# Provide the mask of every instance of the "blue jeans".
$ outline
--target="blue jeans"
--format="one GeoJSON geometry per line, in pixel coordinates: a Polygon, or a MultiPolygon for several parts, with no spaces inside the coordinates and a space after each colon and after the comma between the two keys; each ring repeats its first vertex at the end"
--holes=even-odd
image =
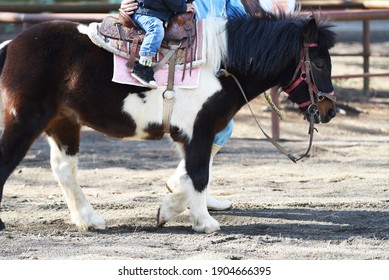
{"type": "Polygon", "coordinates": [[[135,13],[133,16],[133,20],[146,32],[143,42],[140,49],[139,56],[150,56],[154,57],[157,53],[160,47],[164,37],[164,25],[163,21],[158,18],[146,15],[138,14],[135,13]]]}

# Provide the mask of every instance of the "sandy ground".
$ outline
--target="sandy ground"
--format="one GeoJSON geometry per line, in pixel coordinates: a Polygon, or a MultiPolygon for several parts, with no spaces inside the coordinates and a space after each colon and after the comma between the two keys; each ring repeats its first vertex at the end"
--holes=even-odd
{"type": "MultiPolygon", "coordinates": [[[[0,259],[382,259],[389,259],[389,146],[388,99],[389,85],[386,78],[372,79],[372,98],[361,97],[361,80],[335,81],[342,108],[358,109],[360,114],[346,109],[346,114],[340,114],[329,124],[318,126],[311,157],[294,164],[264,139],[245,107],[236,117],[233,137],[215,158],[211,194],[234,202],[231,210],[210,213],[221,223],[221,231],[213,234],[200,234],[192,232],[187,211],[160,229],[156,227],[156,216],[159,203],[166,193],[165,182],[173,172],[180,158],[168,138],[155,142],[138,141],[123,142],[103,136],[89,129],[83,130],[79,168],[79,179],[85,193],[95,208],[106,220],[108,227],[105,231],[80,232],[70,223],[69,214],[60,189],[52,176],[49,164],[49,148],[44,138],[39,139],[6,183],[1,213],[1,217],[7,226],[7,230],[0,234],[0,259]]],[[[308,125],[300,115],[282,103],[287,119],[281,122],[281,144],[295,153],[304,152],[308,143],[308,125]]],[[[360,69],[361,59],[355,58],[333,57],[334,73],[354,73],[360,69]]],[[[265,130],[271,132],[270,113],[263,98],[259,98],[252,105],[265,130]]],[[[389,71],[389,60],[386,56],[373,58],[373,71],[389,71]]],[[[359,49],[358,43],[339,43],[335,52],[350,48],[359,49]]],[[[387,41],[372,45],[373,51],[388,47],[387,41]]]]}

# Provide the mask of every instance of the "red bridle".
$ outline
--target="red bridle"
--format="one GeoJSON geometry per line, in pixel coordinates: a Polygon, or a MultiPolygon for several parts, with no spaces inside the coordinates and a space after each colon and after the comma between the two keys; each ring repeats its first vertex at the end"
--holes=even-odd
{"type": "Polygon", "coordinates": [[[310,95],[310,100],[297,105],[301,108],[303,108],[309,105],[314,104],[318,101],[322,101],[325,97],[335,102],[336,98],[334,95],[334,91],[326,93],[319,91],[315,83],[314,78],[312,73],[311,64],[309,57],[309,48],[318,47],[318,43],[312,43],[308,44],[304,44],[304,48],[302,48],[301,53],[301,58],[299,63],[292,78],[290,83],[284,88],[281,89],[289,95],[301,82],[306,82],[308,86],[310,95]],[[300,75],[297,79],[297,76],[301,69],[300,75]],[[316,95],[316,100],[315,98],[314,94],[316,95]]]}

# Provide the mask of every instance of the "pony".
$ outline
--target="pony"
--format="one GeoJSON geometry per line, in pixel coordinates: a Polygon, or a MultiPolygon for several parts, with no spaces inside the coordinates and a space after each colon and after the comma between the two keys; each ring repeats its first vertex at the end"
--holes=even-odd
{"type": "MultiPolygon", "coordinates": [[[[12,40],[1,44],[0,63],[0,87],[4,105],[4,128],[0,143],[0,203],[6,180],[24,157],[32,144],[40,135],[45,134],[50,146],[50,162],[53,173],[63,191],[72,221],[80,230],[107,228],[105,221],[94,209],[83,193],[77,181],[77,160],[82,126],[87,126],[108,136],[123,139],[142,139],[157,140],[162,138],[166,132],[163,121],[164,88],[152,89],[115,83],[111,81],[113,64],[112,54],[94,45],[86,34],[87,26],[69,21],[53,21],[36,25],[18,35],[12,40]]],[[[305,115],[314,110],[317,122],[328,123],[335,115],[336,110],[331,77],[331,62],[329,50],[335,43],[335,36],[330,24],[314,16],[274,15],[262,11],[260,14],[244,16],[232,19],[208,19],[204,21],[204,38],[207,46],[206,61],[202,67],[198,88],[192,89],[177,88],[174,92],[174,103],[167,128],[167,132],[178,147],[183,159],[177,169],[175,181],[177,189],[162,199],[157,216],[157,224],[161,226],[187,209],[190,209],[190,221],[194,231],[208,233],[220,230],[220,224],[209,214],[207,206],[213,203],[222,208],[230,205],[229,201],[219,201],[207,195],[210,174],[211,152],[214,136],[225,127],[242,106],[271,87],[279,86],[289,93],[289,99],[298,105],[305,115]]],[[[6,229],[0,218],[0,230],[6,229]]]]}

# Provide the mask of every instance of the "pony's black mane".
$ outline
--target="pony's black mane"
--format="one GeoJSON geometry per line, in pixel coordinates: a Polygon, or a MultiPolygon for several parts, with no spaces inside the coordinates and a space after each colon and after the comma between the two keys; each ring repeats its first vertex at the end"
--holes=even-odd
{"type": "MultiPolygon", "coordinates": [[[[227,20],[227,38],[228,50],[227,67],[239,69],[240,71],[253,72],[266,76],[276,73],[293,59],[296,63],[299,61],[301,49],[303,45],[305,24],[309,19],[306,15],[290,14],[281,13],[275,14],[267,13],[262,9],[254,14],[227,20]]],[[[326,21],[316,18],[318,33],[318,43],[320,48],[327,50],[334,46],[336,36],[334,32],[328,29],[333,26],[326,21]]]]}

